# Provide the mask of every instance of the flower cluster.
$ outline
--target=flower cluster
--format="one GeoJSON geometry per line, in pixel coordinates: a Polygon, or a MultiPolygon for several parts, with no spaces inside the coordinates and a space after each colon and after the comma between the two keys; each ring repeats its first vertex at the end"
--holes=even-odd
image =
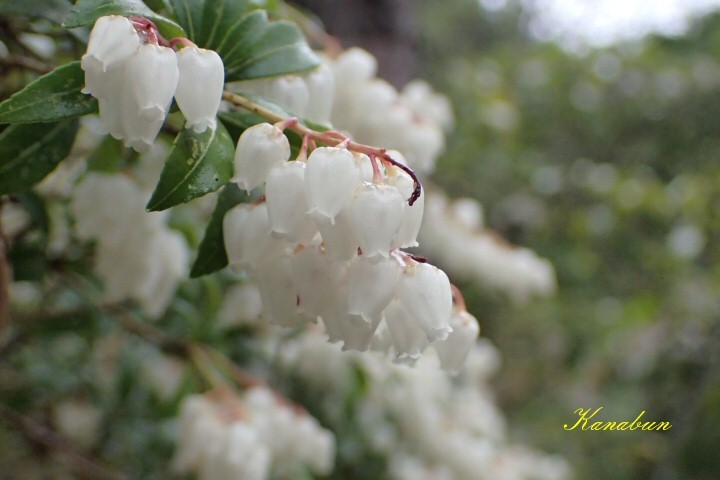
{"type": "Polygon", "coordinates": [[[248,390],[240,397],[228,390],[220,390],[201,395],[192,395],[185,398],[181,406],[178,435],[179,445],[173,463],[173,469],[179,474],[197,473],[200,480],[223,480],[234,478],[249,480],[265,480],[271,478],[271,474],[293,478],[306,469],[318,475],[326,475],[332,471],[335,457],[335,438],[331,432],[322,428],[315,419],[303,411],[298,411],[279,399],[269,389],[257,386],[248,390]]]}
{"type": "Polygon", "coordinates": [[[174,96],[187,121],[187,126],[198,132],[215,127],[217,111],[220,103],[224,82],[224,69],[222,59],[213,51],[197,48],[185,39],[179,39],[176,43],[191,44],[177,52],[172,48],[160,45],[160,38],[156,28],[149,20],[140,18],[129,19],[121,16],[106,16],[98,18],[90,35],[87,52],[82,58],[81,66],[85,72],[85,87],[82,91],[98,98],[100,119],[106,132],[139,151],[149,150],[162,126],[174,96]]]}
{"type": "Polygon", "coordinates": [[[353,395],[356,407],[356,436],[352,441],[370,445],[371,449],[388,458],[389,478],[397,480],[417,479],[456,480],[565,480],[570,477],[569,466],[562,460],[510,444],[504,419],[493,398],[490,378],[499,365],[499,354],[486,339],[473,344],[459,377],[452,379],[437,368],[437,359],[434,354],[424,355],[413,368],[392,364],[374,356],[341,351],[336,345],[328,344],[316,330],[306,329],[303,333],[285,342],[281,351],[281,364],[287,373],[298,376],[307,387],[329,392],[321,406],[327,414],[328,421],[343,425],[347,420],[345,412],[333,408],[333,404],[345,395],[353,395]],[[366,385],[358,399],[354,382],[357,370],[364,372],[366,385]]]}
{"type": "Polygon", "coordinates": [[[516,302],[523,302],[536,295],[545,296],[555,292],[555,274],[551,264],[529,249],[513,246],[489,230],[483,230],[483,216],[481,207],[475,200],[466,198],[450,201],[442,192],[434,191],[427,195],[426,207],[427,213],[420,234],[424,252],[434,257],[457,276],[478,281],[487,286],[506,293],[516,302]]]}
{"type": "Polygon", "coordinates": [[[444,130],[452,126],[452,111],[447,99],[433,92],[426,82],[412,81],[400,92],[387,82],[376,77],[377,61],[368,51],[357,48],[352,48],[343,52],[336,58],[324,58],[320,67],[306,74],[281,76],[275,78],[239,82],[231,86],[234,90],[261,95],[299,117],[322,123],[329,122],[335,127],[350,133],[354,139],[372,145],[378,145],[403,152],[411,168],[422,174],[430,174],[434,169],[435,161],[444,148],[444,130]]]}
{"type": "Polygon", "coordinates": [[[287,326],[321,318],[331,342],[343,342],[343,349],[368,350],[377,332],[387,332],[387,340],[377,340],[397,359],[413,363],[432,342],[448,343],[447,365],[450,370],[456,369],[478,334],[477,322],[460,305],[453,309],[453,291],[447,276],[439,269],[399,250],[417,245],[416,239],[422,219],[424,198],[422,193],[412,204],[405,202],[414,192],[414,180],[403,169],[342,147],[319,147],[306,158],[302,152],[298,160],[289,161],[290,149],[287,138],[277,126],[258,124],[243,132],[237,145],[234,181],[249,191],[265,183],[265,201],[235,206],[224,218],[225,245],[231,265],[249,270],[257,279],[265,316],[274,323],[287,326]]]}
{"type": "Polygon", "coordinates": [[[165,226],[165,216],[161,213],[148,214],[145,210],[146,193],[127,176],[88,173],[77,186],[70,207],[76,221],[75,234],[80,240],[96,240],[95,272],[104,283],[105,299],[111,303],[129,298],[137,301],[148,316],[157,317],[163,313],[173,298],[177,284],[187,276],[188,248],[183,237],[165,226]]]}
{"type": "Polygon", "coordinates": [[[293,75],[285,75],[263,79],[250,80],[231,83],[227,87],[235,91],[257,95],[272,101],[293,115],[319,123],[330,124],[335,86],[335,78],[332,71],[326,63],[322,63],[316,68],[305,73],[293,75]]]}

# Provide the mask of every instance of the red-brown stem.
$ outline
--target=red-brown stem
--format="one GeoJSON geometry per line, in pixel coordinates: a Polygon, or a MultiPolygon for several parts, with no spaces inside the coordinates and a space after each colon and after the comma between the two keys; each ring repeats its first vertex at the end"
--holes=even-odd
{"type": "Polygon", "coordinates": [[[453,297],[455,304],[459,311],[463,312],[467,311],[466,304],[462,293],[459,288],[455,285],[451,283],[451,289],[453,297]]]}
{"type": "Polygon", "coordinates": [[[149,43],[166,47],[172,47],[171,43],[166,40],[159,32],[159,30],[153,21],[144,17],[134,16],[128,17],[128,18],[136,29],[145,33],[146,36],[149,43]]]}
{"type": "Polygon", "coordinates": [[[304,125],[294,118],[287,118],[269,109],[264,107],[241,95],[226,90],[223,94],[223,99],[239,107],[246,109],[275,123],[287,122],[286,128],[302,136],[307,135],[311,141],[335,147],[341,145],[351,151],[372,155],[403,170],[413,179],[414,189],[407,202],[411,207],[421,194],[422,186],[416,174],[408,167],[395,160],[388,154],[386,149],[371,146],[352,141],[343,132],[333,131],[319,132],[304,125]]]}
{"type": "Polygon", "coordinates": [[[307,161],[307,157],[308,145],[309,136],[307,134],[303,136],[302,142],[300,150],[296,159],[298,161],[306,162],[307,161]]]}
{"type": "Polygon", "coordinates": [[[373,171],[373,183],[377,184],[381,184],[382,182],[382,175],[380,171],[377,159],[375,155],[371,154],[369,156],[371,163],[373,171]]]}

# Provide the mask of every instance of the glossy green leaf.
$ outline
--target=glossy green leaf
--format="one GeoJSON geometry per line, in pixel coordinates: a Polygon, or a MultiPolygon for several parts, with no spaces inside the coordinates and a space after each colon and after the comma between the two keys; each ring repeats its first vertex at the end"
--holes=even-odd
{"type": "Polygon", "coordinates": [[[255,10],[237,19],[230,26],[228,21],[221,24],[219,28],[227,28],[222,35],[215,33],[208,38],[210,47],[216,50],[223,59],[225,65],[227,81],[233,81],[265,77],[293,73],[310,69],[319,65],[319,59],[311,49],[297,26],[293,23],[282,21],[270,22],[264,10],[255,10]]]}
{"type": "Polygon", "coordinates": [[[202,26],[203,10],[204,0],[169,0],[178,21],[187,34],[189,39],[199,44],[199,38],[202,26]]]}
{"type": "Polygon", "coordinates": [[[190,276],[194,278],[209,274],[221,269],[228,265],[228,260],[225,248],[223,229],[223,219],[227,211],[238,204],[248,200],[248,195],[245,191],[240,189],[236,184],[232,183],[226,186],[219,195],[216,205],[202,241],[198,249],[198,255],[192,267],[190,276]]]}
{"type": "Polygon", "coordinates": [[[47,122],[76,117],[97,112],[98,107],[96,99],[80,92],[84,85],[84,73],[81,68],[79,60],[59,67],[47,74],[40,77],[0,104],[0,123],[28,123],[47,122]]]}
{"type": "Polygon", "coordinates": [[[149,19],[156,23],[162,35],[168,38],[181,37],[186,37],[185,33],[181,26],[169,19],[157,14],[150,9],[140,0],[78,0],[71,12],[62,24],[66,28],[73,28],[93,25],[96,20],[100,17],[108,15],[141,16],[149,19]]]}
{"type": "Polygon", "coordinates": [[[229,31],[248,10],[251,6],[247,0],[204,0],[204,6],[202,13],[201,27],[197,39],[199,45],[215,50],[227,35],[229,31]]]}
{"type": "Polygon", "coordinates": [[[73,119],[54,123],[17,124],[7,127],[0,135],[0,194],[14,193],[26,190],[41,180],[55,168],[69,153],[78,130],[78,121],[73,119]]]}
{"type": "Polygon", "coordinates": [[[147,206],[150,211],[164,210],[180,203],[184,203],[218,189],[228,182],[233,172],[234,144],[224,126],[219,123],[216,130],[209,129],[199,134],[190,129],[183,129],[176,138],[161,175],[160,180],[147,206]]]}

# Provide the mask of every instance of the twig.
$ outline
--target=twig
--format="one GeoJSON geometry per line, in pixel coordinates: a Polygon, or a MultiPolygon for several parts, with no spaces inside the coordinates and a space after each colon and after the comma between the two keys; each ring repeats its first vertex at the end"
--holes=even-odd
{"type": "Polygon", "coordinates": [[[284,127],[298,134],[303,138],[306,136],[311,140],[331,146],[337,146],[341,145],[349,150],[375,157],[404,171],[413,179],[415,188],[407,202],[412,206],[421,194],[421,184],[416,174],[408,167],[395,160],[388,154],[387,149],[375,147],[352,141],[340,131],[328,131],[322,132],[314,130],[304,125],[295,119],[287,118],[239,94],[228,91],[224,91],[222,99],[265,118],[273,123],[280,123],[284,127]]]}
{"type": "Polygon", "coordinates": [[[0,402],[0,420],[8,426],[20,432],[26,439],[35,444],[49,449],[60,454],[68,460],[71,469],[80,477],[90,480],[129,480],[126,476],[112,470],[102,465],[96,460],[75,450],[58,435],[50,429],[23,416],[0,402]]]}

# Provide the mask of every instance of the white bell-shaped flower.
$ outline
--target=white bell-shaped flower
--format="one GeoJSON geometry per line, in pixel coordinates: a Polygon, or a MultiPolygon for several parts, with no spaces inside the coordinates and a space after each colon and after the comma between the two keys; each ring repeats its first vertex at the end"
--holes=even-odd
{"type": "Polygon", "coordinates": [[[296,253],[292,256],[292,279],[297,289],[299,310],[311,317],[320,316],[330,300],[328,293],[333,291],[346,273],[344,265],[339,262],[331,261],[317,246],[309,246],[296,253]]]}
{"type": "Polygon", "coordinates": [[[404,359],[415,360],[420,357],[429,344],[426,334],[420,327],[416,318],[401,302],[396,299],[390,302],[383,313],[386,324],[393,341],[392,344],[395,355],[399,359],[404,359]]]}
{"type": "Polygon", "coordinates": [[[405,268],[398,285],[398,298],[406,309],[417,319],[418,325],[425,333],[430,342],[445,339],[452,330],[449,324],[452,310],[452,294],[450,282],[446,274],[441,270],[431,264],[415,262],[405,268]]]}
{"type": "Polygon", "coordinates": [[[309,97],[305,115],[310,120],[321,123],[325,123],[329,122],[332,109],[332,105],[335,94],[335,83],[334,76],[329,66],[322,62],[318,67],[304,76],[305,83],[308,89],[309,97]]]}
{"type": "Polygon", "coordinates": [[[262,203],[257,205],[241,204],[234,207],[227,212],[223,220],[223,229],[225,246],[230,265],[236,267],[255,269],[268,252],[281,252],[285,245],[282,241],[273,238],[270,234],[270,226],[266,204],[262,203]]]}
{"type": "Polygon", "coordinates": [[[116,15],[99,17],[90,33],[87,51],[83,56],[81,62],[81,67],[85,72],[85,86],[81,92],[91,94],[98,99],[114,92],[109,83],[118,72],[109,72],[113,67],[117,66],[129,58],[141,45],[140,39],[130,20],[124,17],[116,15]]]}
{"type": "Polygon", "coordinates": [[[317,229],[313,223],[307,217],[306,213],[308,209],[305,193],[305,162],[289,161],[274,167],[268,174],[265,192],[272,235],[293,242],[307,243],[315,236],[317,229]]]}
{"type": "Polygon", "coordinates": [[[268,256],[259,263],[256,274],[263,307],[263,315],[272,323],[284,326],[295,326],[301,318],[298,314],[298,294],[292,279],[292,267],[290,258],[285,255],[268,256]]]}
{"type": "Polygon", "coordinates": [[[318,222],[317,227],[320,233],[326,249],[327,254],[331,259],[339,261],[345,261],[350,260],[357,254],[358,246],[357,238],[351,226],[348,210],[346,207],[336,216],[334,225],[328,222],[318,222]]]}
{"type": "Polygon", "coordinates": [[[186,120],[186,126],[193,128],[198,134],[209,128],[214,129],[216,125],[216,116],[221,100],[224,84],[224,66],[221,58],[215,51],[193,47],[186,47],[177,52],[177,61],[179,72],[179,79],[175,95],[175,99],[186,120]]]}
{"type": "Polygon", "coordinates": [[[359,182],[360,175],[351,152],[344,148],[322,147],[314,150],[309,156],[305,176],[305,188],[309,209],[308,213],[319,221],[328,220],[333,223],[337,214],[342,210],[352,197],[353,193],[359,182]]]}
{"type": "Polygon", "coordinates": [[[349,315],[348,310],[348,275],[341,275],[333,286],[333,290],[325,293],[329,299],[321,314],[330,342],[343,342],[342,350],[366,351],[369,346],[380,319],[379,317],[373,321],[366,321],[358,315],[349,315]]]}
{"type": "Polygon", "coordinates": [[[382,312],[396,294],[397,287],[403,268],[398,259],[394,257],[384,258],[377,262],[372,261],[362,256],[358,256],[350,264],[348,271],[348,313],[359,316],[369,323],[381,318],[382,312]]]}
{"type": "Polygon", "coordinates": [[[128,102],[128,93],[125,89],[126,67],[124,63],[114,67],[105,84],[106,88],[114,93],[98,98],[100,126],[100,132],[111,134],[115,139],[120,140],[125,139],[125,132],[123,118],[123,112],[124,104],[128,102]]]}
{"type": "Polygon", "coordinates": [[[453,330],[445,340],[434,342],[432,345],[437,352],[442,368],[453,374],[457,374],[462,366],[469,352],[476,342],[479,334],[479,325],[477,319],[466,311],[456,311],[451,318],[450,324],[453,330]]]}
{"type": "Polygon", "coordinates": [[[178,284],[187,275],[187,265],[189,258],[189,251],[184,238],[180,233],[169,230],[160,230],[151,237],[146,246],[148,252],[146,256],[151,267],[148,275],[135,283],[133,298],[137,299],[146,315],[155,319],[164,313],[171,301],[178,284]]]}
{"type": "Polygon", "coordinates": [[[122,122],[125,135],[125,143],[139,151],[146,151],[151,147],[164,122],[177,86],[179,76],[177,62],[175,53],[172,49],[151,44],[147,44],[142,46],[126,60],[126,80],[125,91],[127,95],[122,107],[122,122]]]}
{"type": "Polygon", "coordinates": [[[404,216],[403,205],[404,201],[398,189],[389,185],[365,183],[357,191],[349,206],[350,220],[363,255],[369,258],[380,256],[387,258],[394,239],[402,224],[404,216]]]}
{"type": "Polygon", "coordinates": [[[392,244],[392,248],[409,248],[418,246],[417,237],[420,230],[424,213],[425,193],[423,187],[420,195],[411,206],[407,203],[414,190],[414,182],[408,174],[398,168],[394,168],[394,175],[388,177],[388,183],[395,186],[400,192],[403,199],[403,218],[401,226],[392,244]]]}
{"type": "Polygon", "coordinates": [[[308,88],[304,80],[300,77],[296,75],[284,75],[269,79],[266,94],[269,99],[293,115],[305,118],[309,100],[309,93],[308,88]]]}
{"type": "Polygon", "coordinates": [[[280,129],[268,123],[259,123],[245,130],[241,135],[238,141],[234,159],[234,174],[232,181],[236,182],[242,188],[249,191],[261,185],[266,181],[269,171],[275,166],[287,161],[290,156],[290,146],[288,140],[280,129]]]}

